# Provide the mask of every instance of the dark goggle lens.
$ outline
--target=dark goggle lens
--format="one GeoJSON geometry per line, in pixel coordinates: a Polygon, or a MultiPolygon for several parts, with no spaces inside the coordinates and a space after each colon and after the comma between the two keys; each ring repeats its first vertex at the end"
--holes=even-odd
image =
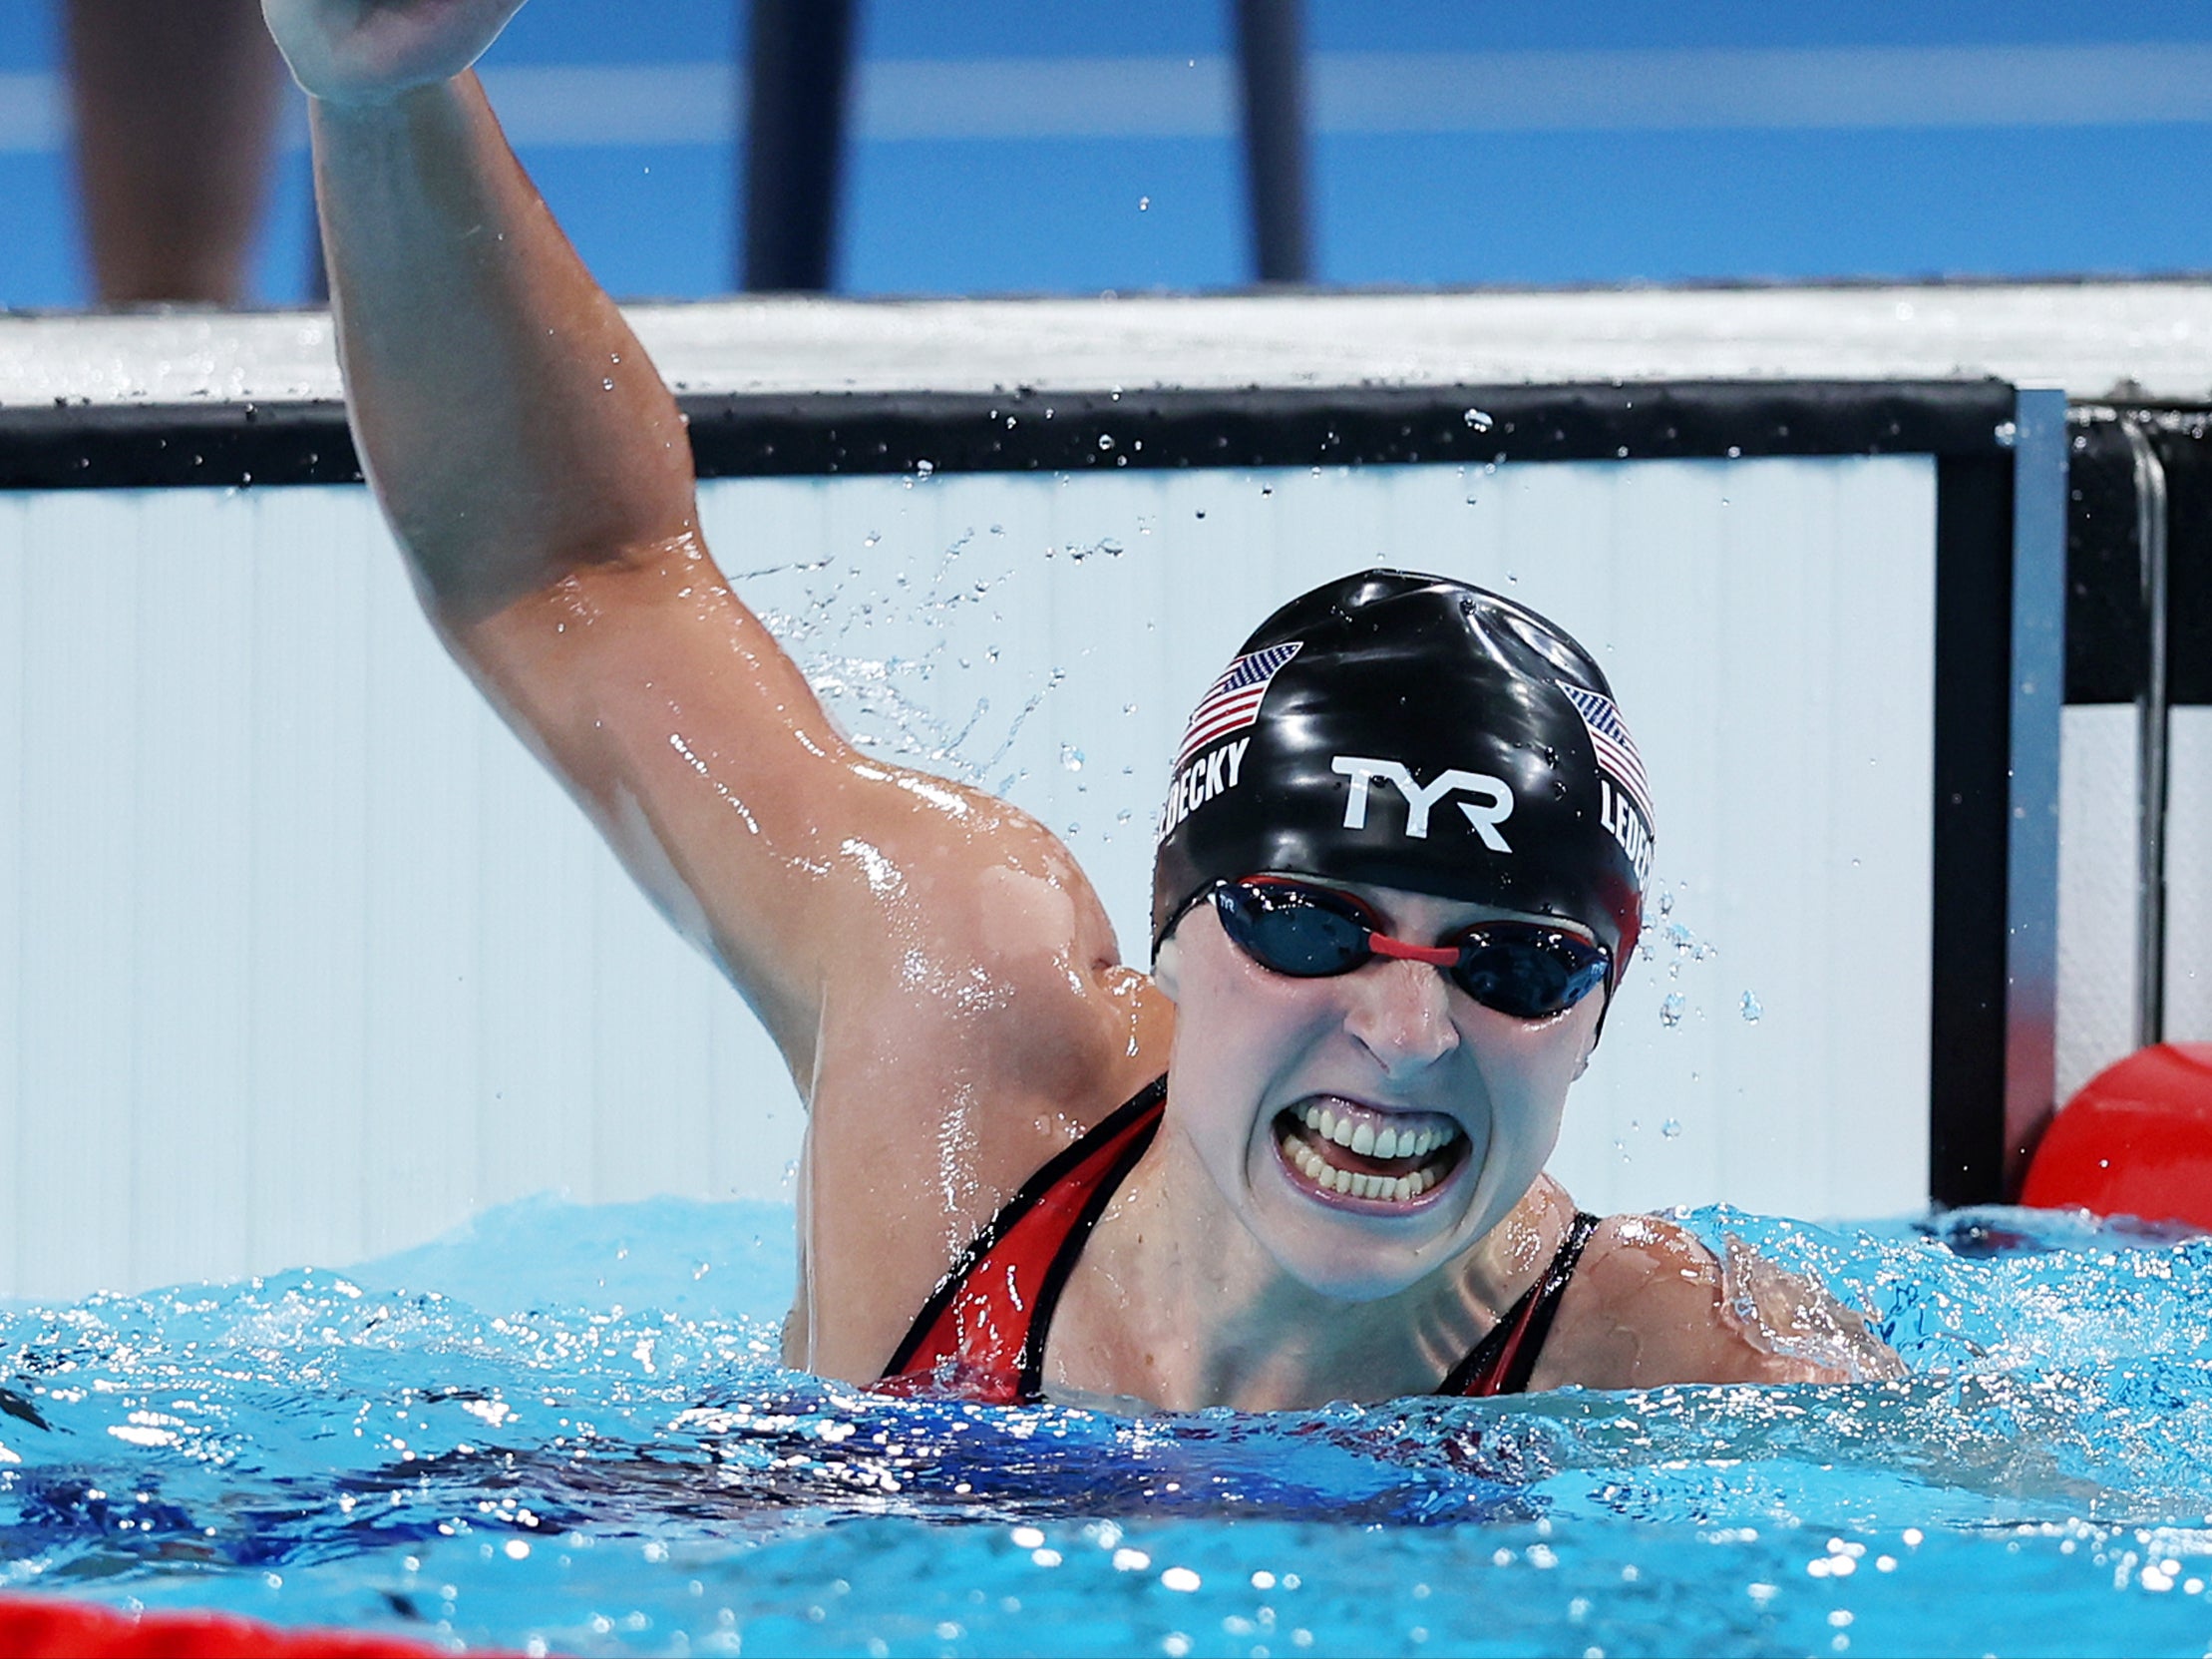
{"type": "Polygon", "coordinates": [[[1335,909],[1301,890],[1230,883],[1215,889],[1216,906],[1226,931],[1237,946],[1270,971],[1295,978],[1329,977],[1350,971],[1369,958],[1368,927],[1357,917],[1335,909]]]}
{"type": "Polygon", "coordinates": [[[1561,1013],[1604,984],[1609,967],[1602,950],[1573,936],[1542,929],[1514,927],[1510,934],[1495,924],[1478,930],[1463,943],[1460,963],[1449,972],[1455,983],[1480,1005],[1516,1018],[1533,1019],[1561,1013]]]}

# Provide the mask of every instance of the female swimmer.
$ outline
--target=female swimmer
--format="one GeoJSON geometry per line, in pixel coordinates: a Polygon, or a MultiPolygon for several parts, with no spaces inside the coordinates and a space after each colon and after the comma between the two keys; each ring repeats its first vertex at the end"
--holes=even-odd
{"type": "Polygon", "coordinates": [[[774,1037],[809,1105],[788,1362],[844,1379],[1012,1400],[1047,1394],[1264,1410],[1398,1396],[1707,1380],[1819,1380],[1888,1373],[1896,1361],[1827,1295],[1746,1255],[1722,1263],[1669,1221],[1584,1216],[1542,1169],[1635,941],[1651,823],[1629,743],[1596,663],[1553,625],[1497,597],[1442,580],[1369,572],[1293,602],[1264,625],[1196,716],[1178,764],[1155,876],[1155,974],[1125,968],[1097,899],[1061,843],[997,799],[857,753],[701,545],[683,421],[620,314],[583,271],[509,150],[470,68],[522,0],[264,0],[272,32],[308,94],[338,342],[360,454],[437,628],[478,683],[564,781],[656,903],[725,970],[774,1037]]]}

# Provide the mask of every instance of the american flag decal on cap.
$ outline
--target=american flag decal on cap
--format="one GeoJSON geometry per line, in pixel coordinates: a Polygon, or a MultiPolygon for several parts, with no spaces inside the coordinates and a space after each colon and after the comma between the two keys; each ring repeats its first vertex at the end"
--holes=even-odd
{"type": "Polygon", "coordinates": [[[1237,657],[1207,691],[1194,711],[1174,763],[1179,768],[1212,741],[1253,725],[1272,680],[1301,649],[1303,641],[1290,641],[1237,657]]]}
{"type": "Polygon", "coordinates": [[[1641,812],[1648,827],[1656,831],[1656,814],[1652,808],[1646,771],[1636,745],[1613,700],[1602,694],[1582,687],[1557,682],[1585,723],[1599,766],[1641,812]]]}

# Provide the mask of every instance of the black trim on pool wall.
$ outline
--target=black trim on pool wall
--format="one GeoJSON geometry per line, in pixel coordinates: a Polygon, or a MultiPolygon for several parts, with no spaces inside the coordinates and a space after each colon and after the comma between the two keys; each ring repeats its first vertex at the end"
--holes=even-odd
{"type": "Polygon", "coordinates": [[[1932,962],[1930,1025],[1930,1189],[1934,1202],[1949,1206],[2005,1201],[2006,1052],[2014,482],[2010,457],[1939,459],[1936,508],[1935,698],[1933,743],[1932,962]]]}
{"type": "Polygon", "coordinates": [[[2069,437],[2065,638],[2066,668],[2064,697],[2067,703],[2133,703],[2141,694],[2148,646],[2142,598],[2133,453],[2118,422],[2106,420],[2088,424],[2075,423],[2069,437]]]}
{"type": "MultiPolygon", "coordinates": [[[[1527,387],[1392,387],[1055,392],[681,396],[700,477],[844,475],[944,471],[1098,471],[1123,469],[1900,453],[1954,455],[1997,454],[2013,396],[2001,381],[1912,382],[1684,382],[1527,387]]],[[[330,402],[46,407],[0,408],[0,489],[269,486],[358,482],[360,473],[341,405],[330,402]]]]}
{"type": "Polygon", "coordinates": [[[2066,702],[2130,704],[2146,691],[2149,640],[2138,534],[2133,455],[2119,422],[2134,420],[2148,436],[2165,474],[2167,561],[2167,699],[2170,706],[2212,706],[2212,423],[2204,410],[2169,407],[2085,406],[2071,416],[2067,544],[2066,702]]]}

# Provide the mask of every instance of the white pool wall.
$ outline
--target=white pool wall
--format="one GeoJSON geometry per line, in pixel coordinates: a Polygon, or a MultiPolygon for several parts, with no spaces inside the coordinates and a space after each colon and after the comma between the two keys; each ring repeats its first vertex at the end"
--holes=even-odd
{"type": "MultiPolygon", "coordinates": [[[[2140,880],[2138,782],[2140,770],[2137,709],[2128,703],[2069,706],[2064,715],[2061,789],[2059,1015],[2056,1038],[2057,1094],[2061,1101],[2138,1044],[2137,1008],[2140,974],[2136,923],[2140,880]]],[[[2177,1041],[2212,1041],[2212,707],[2179,706],[2169,709],[2163,1036],[2177,1041]]]]}
{"type": "MultiPolygon", "coordinates": [[[[55,492],[0,497],[0,651],[23,665],[0,695],[1,763],[18,782],[0,821],[11,987],[0,987],[0,1285],[40,1296],[357,1258],[435,1234],[485,1205],[552,1187],[582,1198],[784,1196],[803,1121],[794,1089],[736,996],[679,944],[434,642],[367,494],[356,488],[55,492]]],[[[1260,615],[1315,580],[1391,557],[1486,583],[1566,620],[1606,661],[1644,747],[1659,805],[1659,889],[1709,950],[1635,967],[1556,1160],[1584,1202],[1608,1208],[1716,1199],[1800,1214],[1898,1213],[1925,1197],[1933,468],[1919,458],[1092,474],[713,481],[701,493],[708,539],[825,684],[850,729],[886,753],[925,750],[964,725],[967,739],[931,764],[1003,789],[1067,837],[1097,882],[1132,960],[1145,951],[1151,820],[1186,709],[1260,615]]]]}

